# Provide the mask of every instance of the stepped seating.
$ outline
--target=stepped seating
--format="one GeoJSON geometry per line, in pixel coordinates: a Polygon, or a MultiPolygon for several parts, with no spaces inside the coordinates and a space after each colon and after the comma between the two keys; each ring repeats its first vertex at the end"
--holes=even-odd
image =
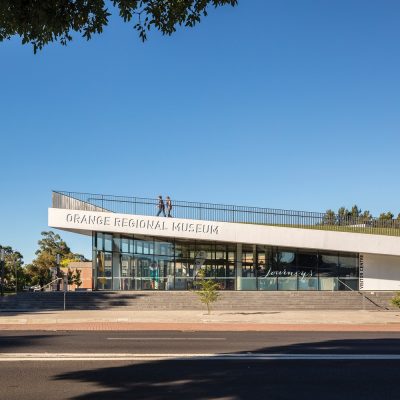
{"type": "MultiPolygon", "coordinates": [[[[389,300],[394,296],[395,292],[364,292],[364,296],[358,292],[271,292],[227,291],[221,292],[220,299],[212,306],[216,310],[334,310],[396,310],[389,300]]],[[[66,292],[66,309],[71,310],[94,310],[98,309],[140,310],[193,310],[204,309],[204,305],[200,302],[196,293],[188,291],[132,291],[128,292],[66,292]]],[[[0,311],[63,310],[63,292],[36,292],[34,293],[21,293],[16,296],[7,296],[0,299],[0,311]]]]}

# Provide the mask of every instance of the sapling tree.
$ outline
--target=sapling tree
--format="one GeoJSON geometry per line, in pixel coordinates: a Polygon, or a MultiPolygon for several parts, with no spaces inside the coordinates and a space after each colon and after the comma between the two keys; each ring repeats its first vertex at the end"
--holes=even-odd
{"type": "Polygon", "coordinates": [[[399,292],[391,299],[391,303],[395,306],[399,308],[400,308],[400,292],[399,292]]]}
{"type": "Polygon", "coordinates": [[[196,287],[197,289],[196,293],[199,297],[201,302],[206,305],[208,313],[209,315],[211,312],[211,305],[218,300],[220,294],[218,291],[220,288],[220,286],[214,279],[206,278],[206,270],[200,270],[198,276],[196,283],[196,287]]]}
{"type": "Polygon", "coordinates": [[[82,285],[81,274],[82,270],[76,268],[75,273],[73,278],[75,279],[73,281],[77,288],[78,288],[82,285]]]}
{"type": "Polygon", "coordinates": [[[67,281],[68,285],[70,285],[74,284],[74,274],[72,269],[68,268],[67,275],[67,281]]]}

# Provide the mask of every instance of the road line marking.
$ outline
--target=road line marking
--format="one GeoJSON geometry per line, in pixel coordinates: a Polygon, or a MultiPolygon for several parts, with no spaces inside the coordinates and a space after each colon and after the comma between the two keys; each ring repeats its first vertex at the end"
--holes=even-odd
{"type": "Polygon", "coordinates": [[[227,339],[225,338],[217,338],[197,337],[199,338],[187,337],[178,338],[172,337],[159,337],[161,338],[153,337],[147,337],[149,338],[143,337],[110,337],[106,339],[109,340],[127,340],[148,341],[162,341],[166,340],[167,341],[224,341],[227,339]]]}
{"type": "Polygon", "coordinates": [[[229,353],[223,354],[224,353],[217,354],[213,353],[207,354],[185,353],[149,354],[123,353],[0,353],[0,362],[9,361],[154,361],[173,360],[177,361],[194,360],[213,360],[217,361],[222,360],[226,361],[247,360],[247,361],[254,360],[287,360],[291,361],[300,360],[378,360],[400,360],[400,354],[277,354],[257,353],[233,354],[229,353]]]}

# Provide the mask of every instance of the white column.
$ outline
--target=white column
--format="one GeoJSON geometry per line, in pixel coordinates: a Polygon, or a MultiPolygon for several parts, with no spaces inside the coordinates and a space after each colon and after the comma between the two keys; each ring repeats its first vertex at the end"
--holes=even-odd
{"type": "Polygon", "coordinates": [[[236,289],[238,290],[242,290],[242,245],[241,243],[237,243],[236,256],[236,289]]]}

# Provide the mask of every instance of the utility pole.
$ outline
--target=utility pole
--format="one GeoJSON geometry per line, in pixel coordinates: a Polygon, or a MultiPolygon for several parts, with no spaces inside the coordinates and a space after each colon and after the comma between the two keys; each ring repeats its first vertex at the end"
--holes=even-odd
{"type": "MultiPolygon", "coordinates": [[[[56,254],[56,274],[57,278],[60,278],[60,254],[56,254]]],[[[61,290],[60,289],[60,280],[58,279],[56,283],[57,287],[57,291],[61,290]]]]}
{"type": "Polygon", "coordinates": [[[0,250],[0,254],[1,272],[1,296],[4,296],[4,279],[5,261],[5,251],[3,248],[0,250]]]}
{"type": "Polygon", "coordinates": [[[15,263],[15,293],[17,296],[17,288],[18,280],[17,281],[18,276],[17,278],[18,270],[17,263],[15,263]]]}

